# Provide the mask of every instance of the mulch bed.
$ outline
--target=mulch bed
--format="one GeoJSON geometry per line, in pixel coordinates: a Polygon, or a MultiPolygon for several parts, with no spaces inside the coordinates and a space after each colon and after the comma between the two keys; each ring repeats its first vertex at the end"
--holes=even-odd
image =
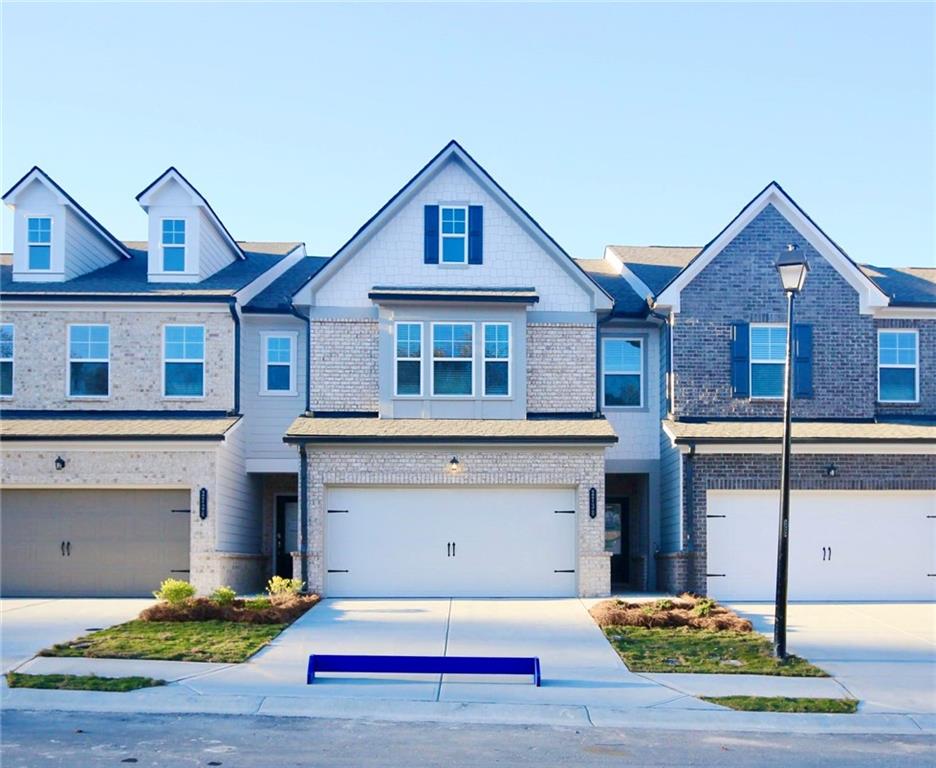
{"type": "Polygon", "coordinates": [[[750,633],[753,629],[751,622],[738,616],[734,611],[719,605],[711,599],[684,593],[677,598],[657,600],[652,602],[628,602],[617,599],[606,600],[593,606],[590,612],[599,627],[624,626],[655,628],[667,628],[686,627],[704,630],[730,630],[750,633]]]}
{"type": "Polygon", "coordinates": [[[304,596],[292,595],[269,599],[264,598],[251,600],[237,599],[228,604],[220,604],[206,597],[192,598],[177,604],[161,602],[142,611],[139,617],[141,621],[156,622],[186,622],[215,620],[256,624],[290,624],[321,600],[317,594],[304,596]]]}

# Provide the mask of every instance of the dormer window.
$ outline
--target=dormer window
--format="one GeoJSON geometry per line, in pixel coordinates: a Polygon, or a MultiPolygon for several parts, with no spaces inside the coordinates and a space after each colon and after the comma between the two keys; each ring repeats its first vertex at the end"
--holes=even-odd
{"type": "Polygon", "coordinates": [[[51,217],[28,217],[27,223],[28,269],[32,271],[47,271],[51,269],[51,239],[52,221],[51,217]]]}
{"type": "Polygon", "coordinates": [[[440,207],[441,224],[440,228],[441,238],[441,262],[448,264],[467,264],[467,207],[440,207]]]}
{"type": "Polygon", "coordinates": [[[162,246],[162,263],[164,272],[184,272],[185,266],[186,224],[184,219],[163,219],[161,240],[162,246]]]}

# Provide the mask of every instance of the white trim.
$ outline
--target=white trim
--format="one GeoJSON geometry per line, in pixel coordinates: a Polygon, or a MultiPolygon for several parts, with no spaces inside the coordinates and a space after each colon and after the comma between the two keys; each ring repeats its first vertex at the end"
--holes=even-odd
{"type": "Polygon", "coordinates": [[[430,376],[431,380],[431,396],[441,399],[474,399],[476,367],[475,363],[476,333],[476,323],[461,321],[432,321],[430,325],[431,336],[429,345],[431,366],[430,376]],[[434,331],[437,326],[457,326],[459,325],[468,326],[471,330],[471,358],[457,357],[447,357],[437,358],[441,361],[460,362],[469,361],[471,365],[471,373],[469,380],[471,388],[469,393],[441,395],[435,392],[435,365],[436,359],[434,355],[434,331]]]}
{"type": "Polygon", "coordinates": [[[109,399],[111,395],[111,342],[110,325],[106,323],[67,323],[66,328],[66,350],[65,395],[67,400],[100,401],[109,399]],[[103,395],[76,395],[71,392],[71,367],[73,362],[92,362],[99,363],[103,362],[107,364],[107,393],[103,395]],[[72,332],[75,327],[91,328],[102,327],[107,329],[107,359],[95,358],[72,358],[72,332]]]}
{"type": "Polygon", "coordinates": [[[15,324],[12,322],[1,322],[0,327],[9,326],[11,330],[11,338],[12,352],[10,357],[0,357],[0,362],[9,362],[11,365],[11,387],[9,395],[0,395],[0,400],[5,401],[13,399],[15,395],[15,376],[16,364],[15,359],[16,353],[15,324]]]}
{"type": "MultiPolygon", "coordinates": [[[[814,454],[911,455],[936,455],[936,444],[930,443],[907,444],[898,441],[890,442],[870,442],[850,441],[846,443],[793,443],[791,447],[793,454],[804,455],[814,454]]],[[[783,445],[779,442],[758,444],[746,443],[696,443],[695,454],[780,454],[783,445]]],[[[677,446],[682,454],[688,454],[690,447],[684,443],[677,446]]]]}
{"type": "Polygon", "coordinates": [[[393,326],[393,398],[424,398],[425,386],[425,366],[424,362],[426,345],[425,330],[424,323],[420,321],[394,321],[393,326]],[[398,330],[400,325],[418,326],[420,330],[420,353],[419,358],[406,357],[402,358],[397,356],[398,344],[398,330]],[[400,394],[398,386],[398,362],[403,361],[411,362],[418,359],[420,374],[419,387],[419,392],[414,394],[400,394]]]}
{"type": "Polygon", "coordinates": [[[600,399],[602,410],[609,409],[616,411],[629,411],[640,410],[645,407],[645,399],[644,390],[646,377],[645,373],[647,365],[646,357],[647,353],[647,346],[644,342],[644,336],[632,335],[608,335],[602,336],[600,385],[601,395],[600,399]],[[608,341],[622,341],[637,342],[640,349],[640,370],[636,372],[639,376],[639,390],[640,396],[638,405],[607,405],[605,397],[605,375],[635,375],[634,371],[607,372],[605,368],[607,358],[606,349],[608,341]]]}
{"type": "Polygon", "coordinates": [[[877,328],[876,366],[877,386],[877,402],[883,405],[918,404],[920,397],[920,365],[919,330],[911,328],[877,328]],[[910,400],[882,400],[881,395],[880,385],[882,368],[905,369],[914,369],[914,384],[915,388],[914,399],[910,400]],[[883,333],[913,334],[915,346],[914,351],[915,363],[911,365],[897,363],[882,365],[880,361],[880,338],[883,333]]]}
{"type": "Polygon", "coordinates": [[[899,306],[877,308],[874,312],[874,317],[884,319],[936,319],[936,306],[907,307],[899,306]]]}
{"type": "Polygon", "coordinates": [[[249,458],[245,460],[245,472],[250,473],[296,473],[299,469],[299,462],[298,455],[294,458],[258,459],[251,459],[249,458]]]}
{"type": "MultiPolygon", "coordinates": [[[[780,365],[785,375],[786,359],[785,353],[783,360],[764,359],[754,360],[752,347],[753,343],[753,335],[752,330],[755,328],[778,328],[783,329],[786,333],[786,326],[781,323],[750,323],[748,330],[748,374],[750,394],[748,399],[759,401],[783,401],[784,395],[782,389],[779,395],[755,395],[753,389],[754,378],[753,375],[753,365],[780,365]]],[[[784,347],[786,348],[787,339],[784,340],[784,347]]]]}
{"type": "MultiPolygon", "coordinates": [[[[304,243],[299,243],[294,249],[290,251],[276,264],[249,283],[238,290],[234,295],[240,305],[245,305],[265,289],[283,274],[306,257],[304,243]]],[[[251,314],[262,314],[252,312],[251,314]]]]}
{"type": "Polygon", "coordinates": [[[681,291],[755,218],[769,205],[773,205],[787,220],[842,276],[859,293],[859,311],[863,314],[872,314],[878,308],[887,306],[889,302],[888,296],[849,259],[840,248],[819,230],[797,207],[775,182],[771,182],[731,223],[660,293],[655,302],[655,307],[668,307],[675,313],[679,313],[681,291]]]}
{"type": "Polygon", "coordinates": [[[189,254],[188,245],[188,241],[189,225],[186,217],[171,216],[159,218],[159,237],[160,257],[159,270],[153,274],[172,276],[177,276],[190,274],[188,267],[189,254]],[[183,242],[181,246],[174,243],[164,243],[163,239],[165,235],[164,224],[168,221],[177,222],[181,221],[183,224],[183,242]],[[183,252],[183,264],[181,270],[170,270],[166,269],[166,258],[165,251],[166,247],[175,248],[181,247],[183,252]]]}
{"type": "MultiPolygon", "coordinates": [[[[294,331],[259,331],[260,343],[260,379],[259,396],[294,396],[298,395],[297,384],[297,365],[298,333],[294,331]],[[268,343],[271,338],[287,339],[289,343],[289,390],[271,390],[267,388],[268,380],[268,368],[270,364],[268,357],[268,343]]],[[[276,363],[277,366],[283,363],[276,363]]]]}
{"type": "Polygon", "coordinates": [[[482,322],[482,331],[480,339],[481,351],[481,381],[482,397],[486,399],[502,400],[511,398],[513,394],[512,380],[513,366],[513,344],[512,323],[508,321],[491,322],[482,322]],[[486,341],[486,328],[490,326],[502,326],[507,328],[507,335],[508,353],[506,358],[495,357],[487,358],[485,349],[486,341]],[[488,362],[507,362],[507,392],[503,394],[488,394],[486,390],[486,366],[488,362]]]}
{"type": "Polygon", "coordinates": [[[41,213],[39,214],[27,214],[25,217],[26,230],[25,245],[26,249],[25,260],[25,270],[20,274],[41,275],[47,275],[53,272],[54,258],[54,216],[51,214],[41,213]],[[34,243],[30,241],[29,232],[29,221],[32,219],[48,219],[49,223],[49,243],[34,243]],[[49,249],[49,267],[43,269],[30,267],[30,247],[33,246],[47,246],[49,249]]]}
{"type": "Polygon", "coordinates": [[[162,325],[161,360],[161,395],[163,400],[180,401],[190,400],[195,401],[205,400],[207,395],[207,334],[205,325],[198,323],[167,323],[162,325]],[[166,380],[165,373],[168,362],[179,363],[201,363],[202,369],[202,395],[166,395],[166,380]],[[202,357],[200,361],[193,359],[166,358],[166,329],[171,328],[182,328],[197,327],[202,329],[202,357]]]}
{"type": "Polygon", "coordinates": [[[460,204],[446,204],[440,203],[438,207],[439,211],[439,219],[438,223],[439,231],[439,266],[463,266],[468,264],[468,233],[469,223],[468,218],[469,214],[468,205],[460,204]],[[445,234],[443,231],[443,210],[460,210],[464,211],[464,233],[460,234],[456,233],[445,234]],[[459,261],[445,261],[443,257],[444,253],[444,243],[446,239],[461,239],[463,243],[463,259],[459,261]]]}

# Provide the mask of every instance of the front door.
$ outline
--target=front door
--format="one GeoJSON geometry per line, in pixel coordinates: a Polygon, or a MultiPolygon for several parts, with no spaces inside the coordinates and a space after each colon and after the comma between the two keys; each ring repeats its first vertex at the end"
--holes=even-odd
{"type": "Polygon", "coordinates": [[[298,551],[298,501],[296,496],[278,496],[276,508],[275,574],[285,578],[293,578],[292,552],[298,551]]]}
{"type": "Polygon", "coordinates": [[[611,579],[612,585],[628,584],[630,580],[630,542],[629,519],[629,498],[617,498],[607,500],[605,513],[606,543],[606,551],[611,552],[611,579]]]}

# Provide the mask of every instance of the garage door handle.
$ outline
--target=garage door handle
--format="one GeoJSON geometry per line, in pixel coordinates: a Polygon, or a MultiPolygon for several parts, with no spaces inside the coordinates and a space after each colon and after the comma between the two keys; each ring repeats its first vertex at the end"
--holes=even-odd
{"type": "Polygon", "coordinates": [[[65,557],[65,543],[63,540],[60,545],[61,552],[61,556],[65,557]]]}
{"type": "Polygon", "coordinates": [[[456,556],[455,555],[455,542],[452,542],[451,547],[452,557],[456,556]]]}
{"type": "Polygon", "coordinates": [[[66,545],[66,556],[70,557],[70,541],[67,541],[65,547],[66,545]]]}
{"type": "Polygon", "coordinates": [[[451,542],[448,542],[447,545],[447,557],[451,557],[451,542]]]}

